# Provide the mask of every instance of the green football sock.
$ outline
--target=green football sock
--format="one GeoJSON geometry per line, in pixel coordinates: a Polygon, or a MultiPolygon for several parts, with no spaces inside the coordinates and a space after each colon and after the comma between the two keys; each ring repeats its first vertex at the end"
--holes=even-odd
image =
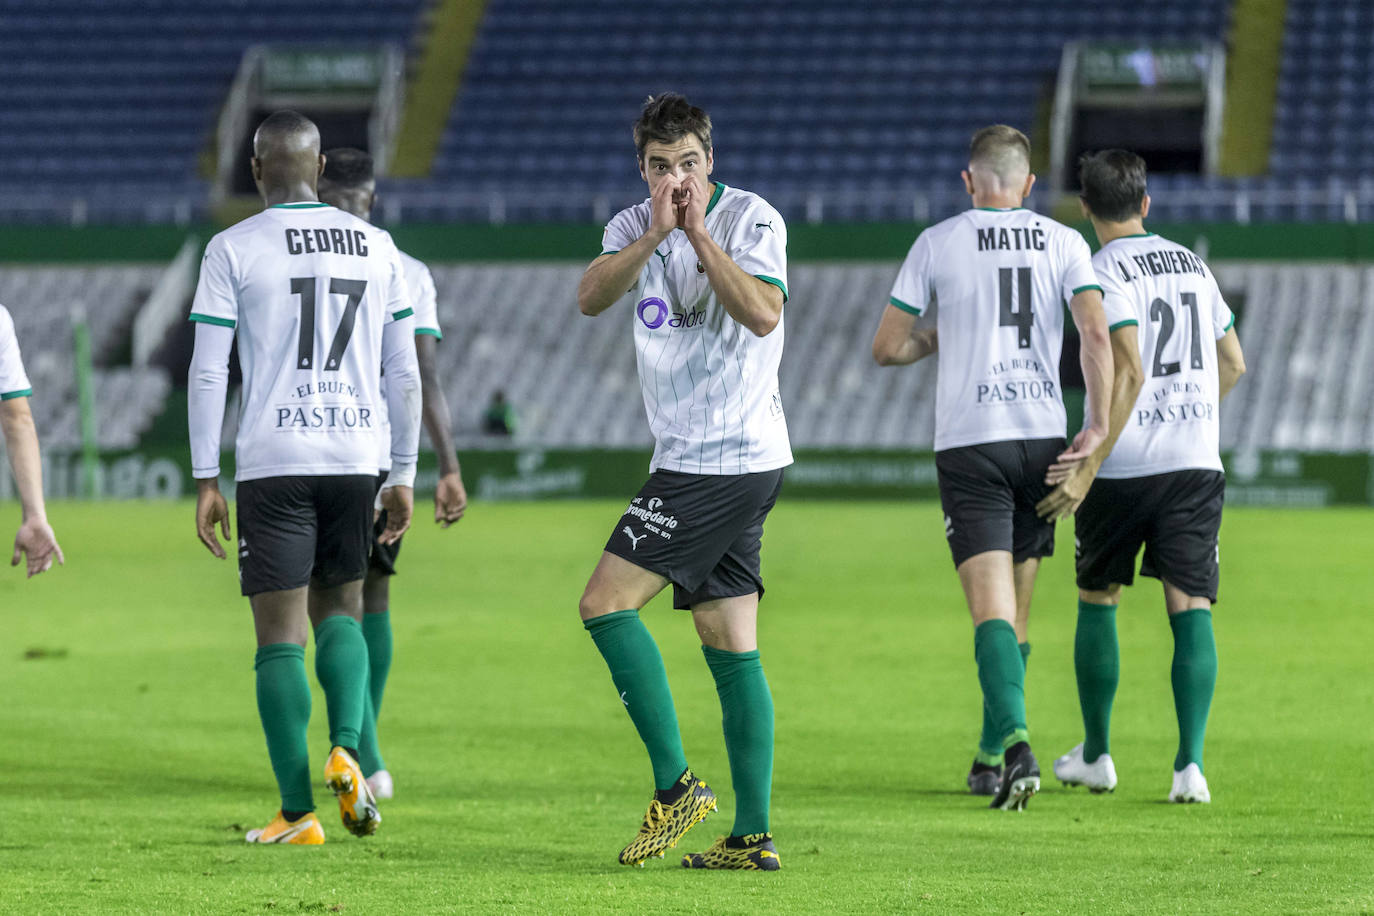
{"type": "Polygon", "coordinates": [[[291,643],[277,643],[258,648],[255,658],[256,697],[272,767],[279,787],[283,810],[296,812],[314,810],[308,759],[307,730],[311,709],[311,695],[304,662],[304,648],[291,643]]]}
{"type": "Polygon", "coordinates": [[[739,836],[768,832],[774,745],[774,709],[771,694],[757,650],[737,653],[703,646],[703,653],[714,677],[721,704],[724,736],[736,799],[736,812],[732,835],[739,836]]]}
{"type": "MultiPolygon", "coordinates": [[[[975,761],[988,766],[1001,766],[1003,762],[1003,737],[997,733],[986,704],[983,704],[983,724],[975,761]]],[[[1028,666],[1028,660],[1031,653],[1031,646],[1029,642],[1018,643],[1024,671],[1028,666]]]]}
{"type": "Polygon", "coordinates": [[[584,625],[608,665],[616,688],[650,756],[656,790],[670,789],[687,768],[674,706],[662,657],[654,640],[640,619],[636,609],[611,613],[585,621],[584,625]]]}
{"type": "Polygon", "coordinates": [[[1109,736],[1111,712],[1119,679],[1119,650],[1116,625],[1116,606],[1094,604],[1079,600],[1074,649],[1074,662],[1085,737],[1082,756],[1086,763],[1093,763],[1102,755],[1110,752],[1109,736]]]}
{"type": "Polygon", "coordinates": [[[382,700],[392,661],[393,643],[389,611],[363,614],[362,631],[367,644],[370,670],[369,690],[375,717],[379,717],[382,706],[382,700]]]}
{"type": "Polygon", "coordinates": [[[365,776],[370,776],[387,767],[382,757],[378,743],[376,718],[371,695],[369,691],[364,694],[365,706],[358,747],[359,755],[358,761],[365,776]]]}
{"type": "Polygon", "coordinates": [[[1208,717],[1218,671],[1218,662],[1210,609],[1200,608],[1170,615],[1169,619],[1175,642],[1171,676],[1180,736],[1179,748],[1174,764],[1174,771],[1181,771],[1190,763],[1196,763],[1201,770],[1203,763],[1203,747],[1208,717]]]}
{"type": "Polygon", "coordinates": [[[359,743],[368,686],[368,655],[367,646],[359,622],[346,615],[334,615],[326,618],[315,627],[316,654],[315,661],[316,673],[326,698],[331,745],[354,749],[359,743]]]}
{"type": "Polygon", "coordinates": [[[1024,740],[1027,732],[1024,698],[1024,679],[1025,669],[1012,624],[999,618],[985,621],[975,629],[975,654],[986,707],[992,719],[995,734],[1001,736],[1003,748],[1019,740],[1024,740]]]}

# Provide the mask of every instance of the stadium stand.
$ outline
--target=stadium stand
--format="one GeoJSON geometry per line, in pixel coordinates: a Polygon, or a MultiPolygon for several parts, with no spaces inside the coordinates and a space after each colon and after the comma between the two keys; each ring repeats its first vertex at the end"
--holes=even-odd
{"type": "Polygon", "coordinates": [[[167,0],[8,0],[0,8],[0,80],[6,87],[0,98],[0,210],[7,221],[46,220],[56,215],[74,222],[185,222],[205,215],[209,188],[201,174],[199,156],[211,147],[216,116],[246,48],[260,42],[357,43],[360,38],[409,44],[425,0],[296,0],[290,3],[261,0],[183,3],[167,0]]]}
{"type": "MultiPolygon", "coordinates": [[[[89,326],[93,363],[123,362],[133,316],[161,275],[162,265],[75,266],[6,266],[0,273],[0,302],[11,311],[33,389],[33,411],[44,418],[42,436],[45,446],[68,450],[81,444],[79,408],[73,353],[73,325],[83,316],[89,326]]],[[[142,433],[163,410],[172,385],[165,369],[112,367],[95,369],[93,384],[97,419],[97,441],[103,449],[135,448],[142,433]]]]}

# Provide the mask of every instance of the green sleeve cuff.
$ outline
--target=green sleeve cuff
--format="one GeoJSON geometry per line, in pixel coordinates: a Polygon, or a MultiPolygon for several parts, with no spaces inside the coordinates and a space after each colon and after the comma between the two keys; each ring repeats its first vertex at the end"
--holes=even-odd
{"type": "Polygon", "coordinates": [[[223,327],[234,328],[236,324],[235,320],[198,313],[191,312],[188,320],[195,322],[200,322],[223,327]]]}
{"type": "Polygon", "coordinates": [[[1236,318],[1233,312],[1230,320],[1227,324],[1223,329],[1223,334],[1229,332],[1234,326],[1236,318]]]}
{"type": "Polygon", "coordinates": [[[24,389],[0,394],[0,400],[9,400],[21,397],[28,397],[32,395],[32,388],[28,388],[24,389]]]}
{"type": "Polygon", "coordinates": [[[1103,290],[1101,286],[1096,284],[1089,284],[1087,285],[1081,286],[1072,290],[1072,295],[1076,295],[1087,290],[1095,290],[1102,294],[1103,290]]]}
{"type": "Polygon", "coordinates": [[[1128,326],[1138,326],[1139,322],[1135,319],[1126,319],[1109,326],[1109,332],[1113,332],[1121,328],[1128,326]]]}
{"type": "Polygon", "coordinates": [[[412,316],[414,313],[414,309],[409,307],[392,314],[393,320],[400,320],[412,316]]]}
{"type": "Polygon", "coordinates": [[[785,284],[779,279],[764,275],[754,275],[756,279],[775,286],[782,291],[785,303],[789,297],[785,284]]]}
{"type": "Polygon", "coordinates": [[[917,316],[921,316],[921,310],[893,296],[888,299],[890,305],[910,314],[917,316]]]}
{"type": "Polygon", "coordinates": [[[417,328],[415,331],[416,336],[423,335],[429,335],[434,337],[437,339],[442,339],[442,335],[439,329],[435,328],[417,328]]]}
{"type": "Polygon", "coordinates": [[[619,250],[605,250],[601,252],[601,256],[609,255],[619,253],[619,250]]]}

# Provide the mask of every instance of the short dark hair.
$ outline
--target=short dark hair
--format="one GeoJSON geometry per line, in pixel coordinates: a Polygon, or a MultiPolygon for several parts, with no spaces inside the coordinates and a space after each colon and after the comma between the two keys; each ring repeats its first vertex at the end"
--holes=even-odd
{"type": "Polygon", "coordinates": [[[374,180],[374,160],[370,153],[360,149],[343,147],[325,151],[326,163],[321,178],[342,189],[359,188],[374,180]]]}
{"type": "Polygon", "coordinates": [[[633,127],[633,136],[639,158],[643,159],[645,148],[649,142],[673,143],[680,140],[687,134],[692,134],[702,143],[704,151],[710,151],[712,126],[710,117],[703,109],[693,106],[681,93],[668,92],[646,98],[640,117],[633,127]]]}
{"type": "Polygon", "coordinates": [[[1123,149],[1112,149],[1082,156],[1079,161],[1080,196],[1093,216],[1107,222],[1124,222],[1141,215],[1143,201],[1146,191],[1146,163],[1139,155],[1123,149]]]}
{"type": "Polygon", "coordinates": [[[1019,154],[1029,168],[1030,154],[1030,142],[1024,133],[1013,127],[1002,124],[996,124],[979,129],[973,136],[970,143],[969,158],[970,163],[985,162],[1000,174],[1008,164],[1008,155],[1015,156],[1019,154]]]}

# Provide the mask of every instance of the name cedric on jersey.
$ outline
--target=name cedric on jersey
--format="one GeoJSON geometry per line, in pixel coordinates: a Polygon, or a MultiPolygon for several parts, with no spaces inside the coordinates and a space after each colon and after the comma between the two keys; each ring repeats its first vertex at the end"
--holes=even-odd
{"type": "Polygon", "coordinates": [[[287,252],[292,255],[320,253],[332,253],[364,257],[368,255],[368,249],[366,235],[362,230],[348,230],[337,228],[299,229],[301,228],[285,228],[285,236],[287,252]]]}

